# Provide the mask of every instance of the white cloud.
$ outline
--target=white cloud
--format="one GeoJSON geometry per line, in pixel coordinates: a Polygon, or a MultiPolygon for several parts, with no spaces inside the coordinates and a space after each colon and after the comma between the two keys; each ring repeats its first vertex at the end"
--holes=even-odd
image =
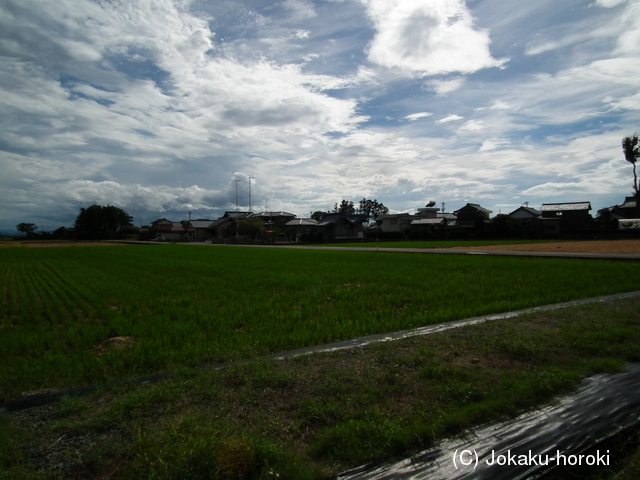
{"type": "Polygon", "coordinates": [[[368,56],[371,61],[385,67],[400,69],[411,75],[418,74],[433,75],[457,72],[469,74],[486,68],[502,66],[507,60],[494,60],[489,50],[490,41],[488,32],[474,27],[473,17],[463,0],[361,0],[366,6],[376,29],[376,34],[369,48],[368,56]]]}
{"type": "Polygon", "coordinates": [[[480,152],[488,152],[509,144],[509,142],[505,140],[495,139],[488,139],[484,141],[482,145],[479,149],[480,152]]]}
{"type": "Polygon", "coordinates": [[[433,113],[429,112],[421,112],[419,113],[411,114],[404,117],[404,118],[409,120],[412,121],[419,120],[417,119],[428,117],[433,115],[433,113]]]}
{"type": "Polygon", "coordinates": [[[596,0],[596,4],[603,7],[608,8],[612,8],[616,6],[626,2],[628,0],[596,0]]]}
{"type": "Polygon", "coordinates": [[[466,122],[460,127],[459,131],[463,132],[466,131],[472,132],[484,130],[486,128],[482,121],[472,120],[470,120],[466,122]]]}
{"type": "Polygon", "coordinates": [[[453,114],[441,119],[436,121],[436,123],[442,124],[447,123],[454,121],[458,121],[463,119],[464,117],[459,116],[455,114],[453,114]]]}
{"type": "Polygon", "coordinates": [[[425,85],[430,89],[434,91],[439,95],[444,95],[455,91],[461,88],[465,83],[466,79],[462,77],[451,78],[453,79],[439,80],[432,80],[428,81],[425,85]]]}
{"type": "Polygon", "coordinates": [[[512,108],[513,107],[509,104],[501,100],[496,100],[492,106],[489,108],[492,110],[508,110],[512,108]]]}

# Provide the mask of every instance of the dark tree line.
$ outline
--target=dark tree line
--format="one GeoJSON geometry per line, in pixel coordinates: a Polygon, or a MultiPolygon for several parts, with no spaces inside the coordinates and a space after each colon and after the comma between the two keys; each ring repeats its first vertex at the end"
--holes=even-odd
{"type": "Polygon", "coordinates": [[[75,234],[76,238],[93,240],[104,239],[114,239],[121,238],[133,228],[133,217],[129,215],[123,210],[112,205],[103,206],[95,204],[87,208],[81,208],[78,216],[74,224],[75,234]]]}
{"type": "Polygon", "coordinates": [[[341,204],[335,203],[333,208],[334,209],[326,212],[322,211],[316,211],[311,213],[311,218],[320,221],[327,213],[341,213],[347,215],[353,215],[357,214],[366,215],[368,219],[373,220],[377,219],[377,217],[388,213],[389,209],[376,200],[372,200],[364,198],[359,202],[357,208],[354,202],[343,199],[340,203],[341,204]]]}

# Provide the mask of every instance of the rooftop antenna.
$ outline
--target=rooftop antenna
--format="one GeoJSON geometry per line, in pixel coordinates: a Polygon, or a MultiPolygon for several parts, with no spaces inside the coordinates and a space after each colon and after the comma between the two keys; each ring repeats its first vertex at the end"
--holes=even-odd
{"type": "Polygon", "coordinates": [[[189,221],[191,221],[191,213],[190,209],[188,213],[189,217],[189,221]]]}
{"type": "Polygon", "coordinates": [[[445,211],[445,202],[442,202],[442,213],[446,212],[445,211]]]}

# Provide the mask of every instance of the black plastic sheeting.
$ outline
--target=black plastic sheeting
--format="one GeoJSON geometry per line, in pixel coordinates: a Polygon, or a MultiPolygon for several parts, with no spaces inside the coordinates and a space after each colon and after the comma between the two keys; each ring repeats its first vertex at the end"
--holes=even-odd
{"type": "Polygon", "coordinates": [[[539,410],[521,415],[508,421],[489,424],[470,431],[463,436],[444,441],[435,447],[400,462],[375,468],[361,467],[335,477],[340,480],[384,480],[489,479],[517,479],[532,478],[557,465],[583,465],[592,466],[613,464],[615,452],[598,449],[598,443],[638,423],[640,419],[640,364],[627,364],[628,372],[620,374],[602,374],[587,378],[574,394],[560,398],[557,403],[539,410]]]}

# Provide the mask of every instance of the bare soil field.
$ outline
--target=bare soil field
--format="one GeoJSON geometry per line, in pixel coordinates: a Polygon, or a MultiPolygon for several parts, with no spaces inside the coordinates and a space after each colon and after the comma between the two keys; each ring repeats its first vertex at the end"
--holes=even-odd
{"type": "Polygon", "coordinates": [[[499,251],[549,252],[593,253],[618,254],[640,254],[640,240],[599,240],[595,241],[557,242],[550,243],[503,245],[464,247],[453,247],[451,248],[462,250],[499,251]]]}
{"type": "Polygon", "coordinates": [[[90,246],[109,246],[114,244],[112,243],[103,242],[97,241],[78,242],[72,241],[22,241],[21,243],[23,247],[31,248],[54,247],[64,247],[79,246],[83,247],[90,246]]]}

